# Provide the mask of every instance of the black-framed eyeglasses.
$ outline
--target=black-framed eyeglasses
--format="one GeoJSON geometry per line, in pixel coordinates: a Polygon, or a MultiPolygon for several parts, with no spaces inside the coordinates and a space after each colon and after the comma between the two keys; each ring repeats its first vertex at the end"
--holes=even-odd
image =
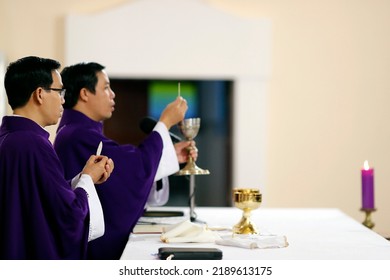
{"type": "Polygon", "coordinates": [[[60,95],[63,99],[66,93],[66,89],[52,88],[45,88],[45,90],[50,90],[58,92],[59,96],[60,95]]]}

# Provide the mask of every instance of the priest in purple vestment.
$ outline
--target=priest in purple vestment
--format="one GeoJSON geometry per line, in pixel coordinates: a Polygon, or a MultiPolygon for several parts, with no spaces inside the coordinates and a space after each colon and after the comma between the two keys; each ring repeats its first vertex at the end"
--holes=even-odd
{"type": "Polygon", "coordinates": [[[102,209],[94,184],[104,183],[113,171],[113,161],[106,156],[87,156],[87,164],[80,167],[72,181],[65,179],[62,165],[49,140],[49,133],[43,128],[57,123],[63,111],[64,91],[59,70],[60,64],[54,60],[35,57],[25,57],[10,64],[5,75],[4,83],[9,103],[13,111],[13,115],[3,117],[0,129],[0,259],[86,259],[88,241],[93,240],[104,234],[104,221],[102,209]]]}
{"type": "Polygon", "coordinates": [[[102,140],[104,153],[115,161],[115,170],[109,180],[103,184],[97,191],[103,207],[106,230],[103,237],[88,243],[88,259],[119,259],[124,249],[133,228],[144,211],[145,203],[152,198],[159,200],[159,192],[152,190],[153,182],[179,171],[179,162],[186,161],[188,155],[187,147],[195,144],[191,142],[183,142],[177,151],[170,138],[169,129],[183,119],[187,108],[187,103],[181,96],[169,104],[162,113],[155,128],[139,146],[129,145],[121,145],[111,139],[107,138],[103,133],[103,121],[111,117],[115,104],[115,94],[110,87],[110,82],[103,65],[92,63],[81,63],[64,68],[61,74],[64,85],[67,90],[64,106],[65,110],[58,129],[54,144],[55,149],[64,166],[66,177],[71,178],[76,174],[81,164],[102,140]]]}

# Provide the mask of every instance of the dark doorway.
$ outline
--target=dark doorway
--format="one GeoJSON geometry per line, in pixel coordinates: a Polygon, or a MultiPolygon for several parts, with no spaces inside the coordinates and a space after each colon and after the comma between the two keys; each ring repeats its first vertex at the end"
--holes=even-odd
{"type": "MultiPolygon", "coordinates": [[[[231,206],[231,176],[232,144],[231,140],[232,122],[232,81],[196,80],[180,81],[181,94],[188,102],[189,109],[185,117],[201,117],[201,125],[198,135],[195,139],[199,153],[197,165],[210,171],[210,175],[203,175],[195,176],[195,205],[200,206],[231,206]]],[[[116,110],[111,118],[104,123],[104,134],[122,144],[130,143],[137,146],[146,136],[139,127],[139,123],[144,117],[149,116],[157,120],[164,107],[177,96],[178,88],[178,81],[157,79],[120,79],[110,78],[111,86],[115,93],[116,110]]],[[[189,177],[171,175],[169,179],[170,183],[170,198],[166,206],[189,206],[189,177]]],[[[177,127],[172,127],[171,132],[183,138],[177,127]]]]}

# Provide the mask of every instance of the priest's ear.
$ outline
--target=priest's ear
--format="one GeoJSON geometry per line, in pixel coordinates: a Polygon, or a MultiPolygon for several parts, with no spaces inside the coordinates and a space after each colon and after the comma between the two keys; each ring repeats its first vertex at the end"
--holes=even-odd
{"type": "Polygon", "coordinates": [[[33,97],[34,102],[38,103],[39,104],[43,104],[44,94],[44,89],[40,87],[38,87],[33,93],[31,97],[32,99],[33,97]]]}
{"type": "Polygon", "coordinates": [[[80,91],[80,93],[79,97],[81,101],[86,102],[87,102],[89,97],[90,91],[88,89],[84,88],[83,87],[80,91]]]}

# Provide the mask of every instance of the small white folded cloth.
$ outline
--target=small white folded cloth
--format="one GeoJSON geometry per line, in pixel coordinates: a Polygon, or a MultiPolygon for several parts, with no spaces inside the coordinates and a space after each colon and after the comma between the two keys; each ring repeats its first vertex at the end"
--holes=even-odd
{"type": "Polygon", "coordinates": [[[211,230],[207,229],[206,225],[201,225],[192,223],[188,220],[184,221],[169,227],[164,228],[163,232],[160,237],[161,240],[166,243],[182,243],[186,242],[191,243],[191,242],[196,243],[194,242],[214,243],[218,239],[220,239],[219,235],[211,230]]]}
{"type": "Polygon", "coordinates": [[[209,229],[206,225],[193,223],[188,220],[183,221],[163,228],[163,232],[160,237],[161,241],[168,243],[214,243],[219,245],[240,247],[250,249],[261,248],[259,249],[274,248],[281,248],[286,247],[289,245],[285,236],[275,235],[256,235],[232,234],[221,236],[216,232],[209,229]]]}
{"type": "Polygon", "coordinates": [[[215,241],[216,244],[221,245],[232,246],[250,249],[260,248],[258,249],[277,248],[281,248],[286,247],[289,245],[285,236],[271,235],[248,235],[236,234],[231,236],[225,236],[215,241]]]}

